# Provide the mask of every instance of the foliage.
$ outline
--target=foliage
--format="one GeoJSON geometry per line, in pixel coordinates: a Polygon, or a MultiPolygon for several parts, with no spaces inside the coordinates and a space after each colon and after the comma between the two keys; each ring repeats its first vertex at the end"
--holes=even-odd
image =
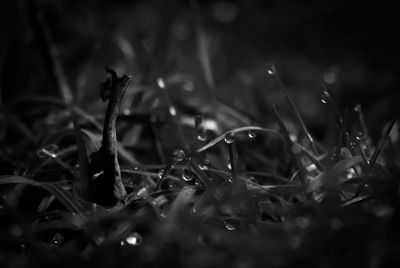
{"type": "MultiPolygon", "coordinates": [[[[40,24],[36,30],[47,35],[45,49],[49,49],[47,70],[55,77],[52,86],[58,89],[59,96],[38,94],[13,96],[12,100],[2,101],[1,111],[0,186],[0,267],[41,267],[83,265],[98,267],[164,266],[203,267],[288,267],[303,266],[326,267],[392,267],[400,262],[399,242],[400,204],[399,172],[400,160],[397,115],[384,128],[379,142],[375,144],[371,138],[360,105],[343,114],[336,104],[329,85],[323,87],[321,98],[326,113],[330,113],[337,126],[326,131],[337,139],[334,144],[320,141],[308,129],[299,107],[281,78],[278,68],[271,64],[265,70],[265,80],[281,90],[282,97],[287,99],[286,108],[272,106],[256,92],[247,92],[256,108],[248,112],[222,100],[213,76],[210,51],[205,45],[207,40],[198,8],[195,4],[192,11],[195,18],[196,43],[199,68],[188,74],[177,68],[168,73],[168,44],[155,44],[152,49],[137,43],[133,47],[123,35],[114,37],[127,62],[133,60],[130,50],[147,52],[135,60],[135,68],[119,63],[114,66],[121,76],[123,71],[136,71],[119,109],[114,143],[123,184],[127,193],[120,202],[111,205],[91,196],[92,187],[104,187],[109,184],[95,184],[102,175],[113,176],[104,170],[96,173],[91,170],[104,143],[103,126],[109,121],[98,97],[94,100],[71,86],[61,63],[64,59],[55,50],[57,43],[52,41],[46,23],[40,24]]],[[[89,83],[94,83],[88,69],[82,68],[77,76],[89,83]]],[[[164,32],[160,30],[153,40],[163,40],[164,32]]],[[[176,61],[184,61],[181,54],[176,61]]]]}

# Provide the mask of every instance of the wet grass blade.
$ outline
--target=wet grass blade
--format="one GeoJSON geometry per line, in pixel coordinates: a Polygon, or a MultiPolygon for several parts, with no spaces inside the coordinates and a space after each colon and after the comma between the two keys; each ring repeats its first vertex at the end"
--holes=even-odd
{"type": "Polygon", "coordinates": [[[307,191],[310,192],[314,191],[320,188],[324,184],[323,180],[329,180],[336,177],[337,176],[348,169],[361,163],[363,163],[363,160],[361,156],[353,156],[353,157],[346,159],[340,161],[331,167],[325,172],[319,175],[308,183],[308,187],[307,191]]]}
{"type": "Polygon", "coordinates": [[[373,167],[386,141],[394,125],[398,119],[399,114],[396,114],[386,129],[384,134],[380,140],[369,162],[369,167],[373,167]]]}
{"type": "Polygon", "coordinates": [[[273,134],[280,136],[282,135],[280,132],[273,129],[266,128],[255,126],[249,126],[245,127],[242,127],[231,130],[224,133],[216,138],[205,145],[201,147],[196,150],[196,154],[204,151],[210,148],[219,142],[223,140],[228,133],[232,133],[234,134],[242,132],[247,132],[251,131],[262,132],[273,134]]]}

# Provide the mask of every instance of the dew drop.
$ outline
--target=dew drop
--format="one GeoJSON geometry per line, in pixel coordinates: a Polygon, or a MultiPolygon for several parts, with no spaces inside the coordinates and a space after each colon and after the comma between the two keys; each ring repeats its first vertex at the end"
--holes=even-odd
{"type": "Polygon", "coordinates": [[[204,128],[203,124],[203,120],[201,116],[199,115],[195,117],[195,127],[197,131],[197,139],[202,142],[206,141],[207,137],[207,134],[204,128]]]}
{"type": "Polygon", "coordinates": [[[210,164],[210,160],[208,159],[204,159],[204,162],[199,164],[199,168],[202,170],[208,170],[210,164]]]}
{"type": "Polygon", "coordinates": [[[361,105],[360,104],[356,104],[358,105],[354,106],[354,111],[358,113],[359,112],[361,112],[361,105]]]}
{"type": "Polygon", "coordinates": [[[229,163],[228,162],[227,167],[230,171],[232,168],[232,167],[231,163],[229,163]]]}
{"type": "Polygon", "coordinates": [[[252,139],[256,137],[256,132],[253,130],[249,130],[248,133],[248,137],[252,139]]]}
{"type": "Polygon", "coordinates": [[[165,83],[163,79],[162,78],[158,78],[157,80],[157,84],[160,88],[165,89],[166,85],[165,87],[165,83]]]}
{"type": "Polygon", "coordinates": [[[269,75],[275,75],[276,74],[276,70],[275,65],[272,64],[268,69],[267,72],[269,75]]]}
{"type": "Polygon", "coordinates": [[[142,242],[143,238],[142,237],[139,233],[135,232],[131,234],[130,233],[130,237],[129,235],[125,240],[126,243],[132,246],[139,246],[142,242]]]}
{"type": "Polygon", "coordinates": [[[362,132],[358,132],[356,138],[357,140],[361,140],[363,137],[363,133],[362,132]]]}
{"type": "Polygon", "coordinates": [[[322,94],[321,101],[322,103],[327,104],[330,100],[330,96],[329,92],[325,90],[325,92],[324,90],[322,94]]]}
{"type": "Polygon", "coordinates": [[[234,142],[235,136],[234,132],[229,132],[225,135],[224,140],[227,144],[230,144],[234,142]]]}
{"type": "Polygon", "coordinates": [[[237,228],[233,223],[227,220],[223,222],[225,223],[224,224],[227,230],[232,231],[236,230],[237,228]]]}
{"type": "Polygon", "coordinates": [[[177,114],[177,112],[174,106],[170,106],[169,108],[169,112],[171,116],[175,117],[177,114]]]}
{"type": "Polygon", "coordinates": [[[173,156],[173,160],[176,162],[180,162],[184,160],[186,156],[185,152],[183,150],[179,149],[175,150],[174,149],[173,156]]]}
{"type": "Polygon", "coordinates": [[[194,179],[194,175],[189,169],[185,168],[182,171],[182,178],[183,180],[188,182],[193,180],[194,179]]]}
{"type": "Polygon", "coordinates": [[[51,243],[54,245],[59,245],[63,242],[64,238],[62,234],[57,232],[53,237],[51,243]]]}
{"type": "Polygon", "coordinates": [[[58,152],[59,148],[56,144],[49,144],[47,145],[36,152],[37,156],[40,158],[50,157],[55,158],[57,157],[56,153],[58,152]]]}
{"type": "Polygon", "coordinates": [[[197,138],[198,140],[203,142],[207,140],[207,136],[205,132],[202,133],[197,136],[197,138]]]}
{"type": "Polygon", "coordinates": [[[159,179],[161,179],[164,175],[164,169],[160,169],[157,175],[158,175],[159,179]]]}

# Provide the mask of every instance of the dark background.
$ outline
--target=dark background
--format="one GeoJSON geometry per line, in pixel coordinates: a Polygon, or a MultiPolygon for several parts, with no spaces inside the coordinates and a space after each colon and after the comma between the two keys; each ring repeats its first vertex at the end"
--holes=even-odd
{"type": "MultiPolygon", "coordinates": [[[[284,83],[292,94],[302,113],[316,135],[322,136],[327,114],[320,100],[322,82],[327,83],[342,112],[346,107],[351,108],[358,103],[362,104],[373,135],[379,135],[383,124],[396,112],[400,95],[398,88],[399,31],[398,26],[399,8],[391,2],[326,1],[198,1],[198,7],[194,12],[190,1],[38,1],[2,1],[0,10],[0,76],[3,99],[6,103],[21,94],[34,93],[57,95],[48,67],[41,38],[35,25],[35,15],[39,12],[48,28],[54,45],[57,49],[66,77],[81,104],[95,112],[97,99],[98,85],[104,77],[104,65],[117,66],[120,71],[136,74],[136,85],[153,83],[151,73],[156,69],[158,75],[172,79],[188,76],[193,80],[197,94],[201,96],[205,84],[197,54],[199,25],[211,64],[213,77],[219,98],[251,114],[262,111],[262,105],[255,103],[251,96],[261,97],[283,109],[288,106],[276,85],[268,79],[266,70],[274,62],[284,83]],[[152,61],[148,61],[144,47],[150,51],[152,61]]],[[[193,98],[198,106],[206,105],[207,94],[203,93],[203,99],[193,98]]],[[[172,89],[176,99],[186,99],[182,92],[172,89]]]]}

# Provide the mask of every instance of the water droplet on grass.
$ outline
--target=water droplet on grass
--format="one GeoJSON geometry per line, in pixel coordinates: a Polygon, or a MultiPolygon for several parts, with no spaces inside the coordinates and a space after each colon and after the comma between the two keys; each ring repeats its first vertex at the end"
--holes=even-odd
{"type": "Polygon", "coordinates": [[[130,233],[130,237],[129,235],[125,240],[126,243],[132,246],[139,246],[142,242],[143,238],[142,237],[139,233],[135,232],[131,234],[130,233]]]}
{"type": "Polygon", "coordinates": [[[57,245],[57,246],[61,244],[63,242],[64,238],[62,234],[57,232],[53,237],[51,242],[53,245],[57,245]]]}
{"type": "Polygon", "coordinates": [[[169,112],[171,116],[176,116],[177,114],[176,110],[174,106],[170,106],[169,108],[169,112]]]}
{"type": "Polygon", "coordinates": [[[235,136],[234,132],[229,132],[225,135],[224,140],[227,144],[230,144],[234,142],[235,136]]]}
{"type": "Polygon", "coordinates": [[[237,228],[238,227],[231,222],[227,220],[223,222],[225,223],[224,224],[227,230],[232,231],[236,230],[237,228]]]}
{"type": "Polygon", "coordinates": [[[166,85],[165,87],[165,83],[163,79],[162,78],[158,78],[157,80],[157,84],[160,88],[165,89],[166,85]]]}
{"type": "Polygon", "coordinates": [[[183,150],[179,149],[178,149],[174,151],[173,154],[173,160],[177,162],[180,162],[184,160],[186,156],[185,152],[183,150]]]}
{"type": "Polygon", "coordinates": [[[325,90],[325,92],[324,90],[322,94],[321,101],[322,103],[327,104],[330,100],[330,96],[329,92],[325,90]]]}
{"type": "Polygon", "coordinates": [[[36,152],[37,156],[40,158],[50,157],[55,158],[57,157],[56,153],[59,151],[59,147],[55,144],[49,144],[47,145],[36,152]]]}
{"type": "Polygon", "coordinates": [[[185,168],[182,171],[182,176],[183,180],[187,181],[188,182],[193,180],[194,179],[194,175],[189,169],[185,168]]]}
{"type": "Polygon", "coordinates": [[[358,132],[356,138],[357,140],[361,140],[363,137],[363,133],[362,132],[358,132]]]}
{"type": "Polygon", "coordinates": [[[164,175],[164,169],[160,169],[157,175],[158,175],[159,179],[161,179],[164,175]]]}
{"type": "Polygon", "coordinates": [[[198,165],[201,170],[208,170],[210,164],[210,160],[208,159],[204,159],[204,162],[199,164],[200,165],[198,165]]]}
{"type": "Polygon", "coordinates": [[[206,141],[207,137],[207,134],[204,128],[203,124],[203,120],[201,116],[199,115],[195,117],[195,127],[197,131],[197,139],[202,142],[206,141]]]}
{"type": "Polygon", "coordinates": [[[256,137],[256,132],[253,130],[249,130],[248,133],[248,137],[252,139],[256,137]]]}
{"type": "Polygon", "coordinates": [[[272,64],[268,69],[267,72],[269,75],[275,75],[276,74],[276,70],[275,65],[272,64]]]}
{"type": "Polygon", "coordinates": [[[203,133],[198,135],[197,138],[198,140],[203,142],[207,140],[207,136],[205,132],[203,133]]]}

